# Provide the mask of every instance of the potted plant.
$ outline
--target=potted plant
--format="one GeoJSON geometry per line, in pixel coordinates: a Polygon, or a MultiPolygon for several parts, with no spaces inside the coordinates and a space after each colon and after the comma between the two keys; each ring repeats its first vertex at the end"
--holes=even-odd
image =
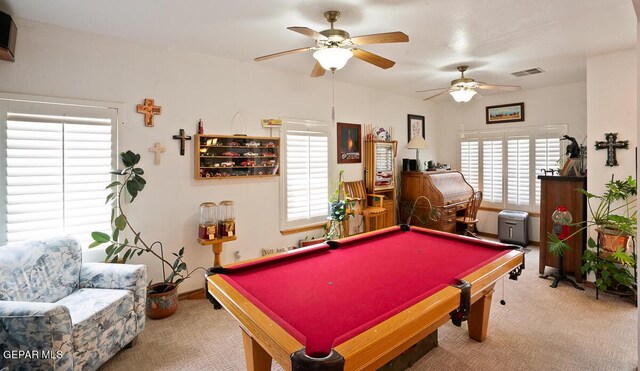
{"type": "Polygon", "coordinates": [[[325,236],[327,240],[344,238],[347,218],[354,215],[350,208],[353,203],[346,200],[343,189],[343,169],[339,173],[337,188],[336,188],[329,198],[329,202],[330,212],[328,217],[329,221],[325,227],[325,236]]]}
{"type": "Polygon", "coordinates": [[[131,222],[124,212],[123,205],[125,195],[129,195],[129,203],[133,202],[146,185],[146,180],[142,177],[144,173],[143,169],[137,166],[141,155],[128,151],[120,154],[124,169],[111,171],[123,179],[112,182],[105,188],[113,190],[106,198],[106,203],[111,203],[112,208],[111,217],[111,223],[112,231],[111,235],[97,231],[91,233],[94,242],[90,244],[89,248],[93,248],[104,244],[108,244],[105,250],[107,256],[104,261],[124,263],[135,255],[140,255],[147,253],[156,258],[162,266],[163,282],[148,285],[146,308],[148,316],[153,319],[165,318],[174,313],[177,308],[177,288],[180,283],[191,276],[196,270],[205,268],[199,267],[189,272],[186,264],[183,260],[184,254],[184,246],[176,253],[171,254],[176,258],[172,263],[165,258],[162,242],[158,241],[148,243],[142,238],[140,233],[132,226],[131,222]],[[121,235],[126,231],[130,232],[134,237],[133,242],[121,235]]]}
{"type": "Polygon", "coordinates": [[[630,253],[626,252],[629,238],[637,234],[637,212],[635,197],[637,193],[636,180],[630,176],[623,180],[611,180],[605,185],[606,189],[602,195],[597,195],[582,189],[577,190],[586,196],[591,219],[573,225],[579,227],[575,232],[561,240],[556,234],[548,233],[550,243],[548,247],[550,252],[560,256],[570,248],[564,241],[592,226],[598,234],[597,241],[590,236],[587,243],[588,247],[583,254],[583,263],[581,270],[585,275],[593,271],[596,276],[595,286],[599,291],[612,290],[618,292],[626,292],[635,295],[637,291],[636,266],[636,256],[635,249],[630,253]]]}

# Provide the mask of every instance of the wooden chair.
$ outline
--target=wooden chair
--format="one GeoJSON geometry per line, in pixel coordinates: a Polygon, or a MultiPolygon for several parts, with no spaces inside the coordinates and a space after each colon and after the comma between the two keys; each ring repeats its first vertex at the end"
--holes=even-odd
{"type": "MultiPolygon", "coordinates": [[[[362,215],[364,219],[364,232],[379,229],[383,222],[387,212],[386,208],[383,207],[384,196],[375,194],[367,194],[365,184],[363,180],[357,181],[343,182],[343,188],[346,200],[350,201],[351,205],[349,211],[357,215],[362,215]],[[375,228],[371,228],[371,223],[372,219],[375,223],[375,228]]],[[[347,235],[349,234],[350,227],[348,222],[347,235]]]]}
{"type": "Polygon", "coordinates": [[[471,237],[479,238],[476,233],[477,233],[477,213],[479,208],[482,201],[482,191],[477,191],[472,194],[469,200],[465,211],[465,215],[456,218],[456,223],[463,224],[465,225],[465,229],[462,234],[473,236],[471,237]]]}

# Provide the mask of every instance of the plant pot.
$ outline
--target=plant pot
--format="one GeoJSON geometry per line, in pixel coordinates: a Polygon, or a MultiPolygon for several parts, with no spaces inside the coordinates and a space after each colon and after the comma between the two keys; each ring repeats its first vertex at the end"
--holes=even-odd
{"type": "Polygon", "coordinates": [[[616,252],[620,247],[622,251],[626,252],[628,248],[628,242],[630,236],[617,230],[615,230],[604,228],[596,228],[598,235],[598,243],[602,249],[608,252],[616,252]]]}
{"type": "Polygon", "coordinates": [[[164,283],[157,283],[150,286],[147,291],[146,308],[146,315],[151,319],[162,319],[170,316],[177,310],[178,302],[178,285],[168,285],[164,283]]]}

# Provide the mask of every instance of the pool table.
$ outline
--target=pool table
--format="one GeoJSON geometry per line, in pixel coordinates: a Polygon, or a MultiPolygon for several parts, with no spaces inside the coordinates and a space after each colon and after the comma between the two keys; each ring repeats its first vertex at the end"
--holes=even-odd
{"type": "Polygon", "coordinates": [[[270,370],[273,358],[286,370],[340,370],[375,369],[385,364],[450,320],[459,326],[462,321],[468,320],[469,337],[482,342],[486,337],[491,300],[496,281],[507,274],[516,280],[524,266],[524,252],[517,247],[416,227],[401,225],[242,263],[208,269],[206,279],[208,292],[240,322],[248,370],[270,370]]]}

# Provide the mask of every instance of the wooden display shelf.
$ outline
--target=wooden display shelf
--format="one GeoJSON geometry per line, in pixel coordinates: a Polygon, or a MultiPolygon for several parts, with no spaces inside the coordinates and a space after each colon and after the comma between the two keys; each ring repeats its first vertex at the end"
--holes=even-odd
{"type": "Polygon", "coordinates": [[[235,241],[238,237],[234,235],[234,236],[218,238],[214,240],[205,240],[198,238],[197,242],[201,245],[212,245],[212,249],[214,256],[214,266],[221,266],[221,262],[220,255],[222,251],[222,244],[226,242],[235,241]]]}
{"type": "Polygon", "coordinates": [[[280,138],[274,137],[238,136],[200,134],[196,136],[195,157],[195,179],[200,180],[240,178],[267,177],[279,176],[280,154],[280,138]],[[241,165],[240,161],[254,161],[256,165],[241,165]],[[234,152],[236,156],[224,156],[224,152],[234,152]],[[220,166],[224,162],[233,162],[233,166],[220,166]],[[260,143],[261,145],[253,146],[246,146],[250,143],[260,143]],[[240,152],[252,152],[256,155],[246,155],[240,152]],[[273,143],[273,146],[262,145],[267,143],[273,143]],[[239,145],[229,145],[231,143],[239,145]]]}

